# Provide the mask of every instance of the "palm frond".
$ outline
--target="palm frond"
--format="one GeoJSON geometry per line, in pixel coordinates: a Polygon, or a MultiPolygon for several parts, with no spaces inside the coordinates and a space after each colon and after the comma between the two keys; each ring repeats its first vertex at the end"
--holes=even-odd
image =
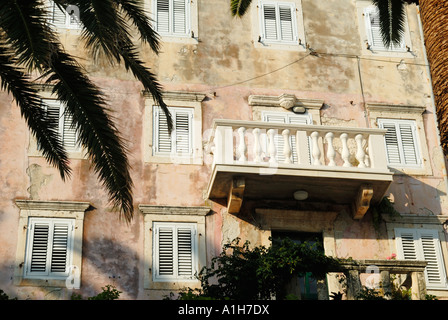
{"type": "Polygon", "coordinates": [[[149,44],[152,50],[156,53],[158,53],[160,48],[160,38],[157,32],[153,28],[151,23],[152,21],[149,17],[148,13],[144,11],[143,4],[143,0],[116,0],[120,5],[122,10],[125,14],[133,23],[137,28],[139,32],[141,40],[149,44]]]}
{"type": "Polygon", "coordinates": [[[405,25],[406,21],[405,4],[404,0],[372,0],[372,3],[378,8],[380,28],[383,41],[383,43],[386,47],[390,47],[394,45],[399,45],[404,35],[405,25]]]}
{"type": "Polygon", "coordinates": [[[230,8],[232,16],[236,16],[241,17],[245,14],[248,8],[249,8],[252,1],[253,0],[231,0],[230,3],[230,8]]]}
{"type": "MultiPolygon", "coordinates": [[[[111,118],[107,112],[106,103],[100,90],[89,80],[76,60],[64,51],[54,32],[44,19],[47,15],[41,2],[37,0],[21,1],[5,0],[8,10],[0,9],[0,27],[5,31],[5,37],[18,56],[19,63],[26,63],[28,67],[38,69],[49,84],[54,84],[54,92],[58,99],[66,105],[66,110],[72,117],[74,126],[79,134],[80,142],[86,149],[95,171],[106,188],[114,206],[119,208],[121,212],[128,221],[132,218],[133,212],[132,181],[129,171],[130,167],[126,154],[126,149],[111,118]],[[18,16],[27,17],[23,19],[13,18],[18,16]],[[20,34],[27,33],[26,37],[20,34]]],[[[106,17],[114,16],[114,12],[105,12],[106,17]]],[[[87,1],[78,1],[77,4],[83,3],[87,1]]]]}
{"type": "Polygon", "coordinates": [[[61,178],[64,180],[71,174],[68,157],[58,133],[58,122],[51,118],[46,117],[44,109],[41,106],[41,99],[34,87],[27,74],[17,67],[17,61],[12,50],[4,43],[4,38],[0,37],[0,88],[9,92],[14,98],[20,108],[22,117],[24,118],[31,132],[35,137],[38,144],[43,155],[48,162],[59,170],[61,178]]]}
{"type": "Polygon", "coordinates": [[[157,103],[162,109],[166,115],[168,124],[168,130],[172,131],[173,125],[172,117],[165,102],[163,100],[162,87],[148,67],[139,59],[137,50],[131,39],[129,29],[124,18],[116,10],[116,2],[111,0],[89,0],[80,2],[80,13],[83,26],[82,38],[86,41],[86,46],[92,51],[94,56],[99,55],[101,52],[118,63],[124,62],[126,69],[131,71],[134,75],[142,84],[145,90],[149,91],[152,95],[157,103]]]}

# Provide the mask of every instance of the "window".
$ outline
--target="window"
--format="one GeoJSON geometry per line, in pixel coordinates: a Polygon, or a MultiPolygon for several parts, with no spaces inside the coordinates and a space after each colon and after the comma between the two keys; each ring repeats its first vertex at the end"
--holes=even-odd
{"type": "Polygon", "coordinates": [[[65,112],[65,105],[57,100],[51,100],[45,99],[43,101],[43,105],[46,111],[46,116],[55,120],[59,121],[59,129],[58,131],[61,137],[64,146],[68,152],[76,152],[80,151],[80,146],[78,142],[77,134],[76,130],[72,125],[72,116],[65,112]]]}
{"type": "Polygon", "coordinates": [[[294,3],[283,3],[262,1],[260,4],[260,33],[261,31],[260,40],[261,42],[270,43],[298,44],[297,22],[294,3]]]}
{"type": "Polygon", "coordinates": [[[429,289],[448,289],[448,286],[439,237],[437,230],[427,229],[396,228],[395,233],[397,249],[397,255],[399,259],[410,260],[425,260],[427,264],[425,271],[425,276],[426,284],[429,289]]]}
{"type": "Polygon", "coordinates": [[[16,200],[16,205],[20,208],[19,221],[19,230],[26,230],[26,232],[19,232],[14,275],[14,284],[19,285],[26,285],[79,288],[81,280],[83,225],[85,211],[91,206],[89,202],[59,201],[16,200]]]}
{"type": "Polygon", "coordinates": [[[168,132],[167,119],[163,110],[158,106],[154,106],[154,101],[150,93],[145,93],[145,100],[144,143],[144,161],[155,163],[194,164],[202,165],[204,155],[202,145],[202,108],[201,103],[205,96],[201,93],[187,92],[167,91],[163,93],[165,103],[169,106],[170,113],[173,121],[173,129],[171,133],[168,132]]]}
{"type": "Polygon", "coordinates": [[[191,36],[190,18],[190,0],[154,0],[155,23],[157,32],[163,35],[187,36],[191,36]]]}
{"type": "Polygon", "coordinates": [[[411,35],[406,18],[404,32],[400,44],[395,44],[390,47],[386,47],[383,43],[379,23],[379,16],[377,7],[373,5],[371,1],[365,0],[357,0],[356,3],[358,24],[360,32],[362,47],[362,53],[366,55],[375,55],[413,58],[411,39],[411,35]]]}
{"type": "Polygon", "coordinates": [[[388,164],[400,166],[410,166],[412,167],[421,166],[422,163],[417,141],[416,121],[412,120],[384,119],[378,119],[378,124],[380,128],[387,129],[385,136],[386,149],[388,160],[388,164]]]}
{"type": "Polygon", "coordinates": [[[193,125],[193,109],[189,108],[183,108],[171,107],[169,108],[173,121],[173,129],[170,135],[168,128],[167,119],[164,111],[159,107],[154,107],[154,122],[153,126],[154,128],[153,143],[155,155],[172,155],[178,157],[190,157],[193,153],[192,139],[193,125]]]}
{"type": "Polygon", "coordinates": [[[50,17],[49,19],[52,24],[60,28],[77,29],[81,28],[81,23],[79,19],[79,8],[74,5],[69,4],[65,6],[59,6],[51,0],[50,5],[49,11],[50,17]]]}
{"type": "Polygon", "coordinates": [[[154,281],[168,281],[193,279],[196,273],[197,240],[197,231],[196,224],[188,223],[162,223],[156,222],[153,229],[154,259],[153,273],[154,281]]]}
{"type": "MultiPolygon", "coordinates": [[[[312,124],[312,120],[310,115],[306,114],[295,114],[291,112],[262,112],[262,120],[268,122],[277,123],[294,124],[298,124],[302,125],[307,124],[312,124]]],[[[284,162],[285,158],[283,152],[284,144],[284,140],[280,131],[274,137],[274,143],[276,147],[276,160],[279,162],[284,162]]],[[[296,135],[290,135],[290,142],[292,154],[292,163],[298,163],[298,159],[296,139],[296,135]]],[[[310,148],[312,144],[308,143],[308,151],[310,148]]],[[[311,154],[309,152],[309,160],[311,154]]]]}
{"type": "Polygon", "coordinates": [[[397,51],[401,52],[406,51],[405,39],[401,39],[400,45],[394,44],[390,47],[386,47],[383,43],[380,27],[379,20],[379,15],[378,10],[376,6],[370,6],[364,9],[364,18],[365,22],[368,41],[369,49],[373,50],[388,51],[397,51]]]}
{"type": "Polygon", "coordinates": [[[25,263],[25,278],[43,278],[64,279],[68,277],[69,268],[72,264],[73,246],[74,219],[44,218],[29,218],[27,239],[25,263]]]}

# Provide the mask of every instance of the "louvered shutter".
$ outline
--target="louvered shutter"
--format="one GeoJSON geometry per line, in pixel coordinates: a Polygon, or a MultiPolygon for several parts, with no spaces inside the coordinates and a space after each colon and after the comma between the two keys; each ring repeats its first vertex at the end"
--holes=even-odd
{"type": "Polygon", "coordinates": [[[46,116],[53,119],[58,121],[59,125],[59,134],[67,151],[75,152],[80,150],[76,128],[72,124],[72,116],[65,111],[65,106],[57,100],[44,100],[46,107],[46,116]]]}
{"type": "Polygon", "coordinates": [[[72,219],[57,219],[29,218],[27,245],[26,264],[26,277],[35,278],[65,278],[68,274],[68,270],[71,260],[74,223],[72,219]]]}
{"type": "MultiPolygon", "coordinates": [[[[295,124],[299,124],[301,125],[310,123],[310,118],[306,115],[303,116],[299,115],[276,112],[277,113],[271,112],[273,113],[263,113],[263,121],[275,123],[295,124]]],[[[276,158],[278,162],[284,162],[285,158],[283,154],[284,146],[284,141],[282,135],[280,131],[274,136],[274,143],[276,147],[276,158]]],[[[290,135],[290,143],[292,154],[292,159],[293,163],[298,163],[297,144],[295,135],[290,135]]],[[[307,141],[309,150],[310,146],[309,141],[307,141]]],[[[308,157],[310,160],[310,152],[308,157]]]]}
{"type": "Polygon", "coordinates": [[[173,121],[173,132],[170,134],[168,130],[167,118],[163,110],[159,107],[155,107],[154,110],[154,145],[156,154],[162,154],[180,156],[191,156],[193,152],[192,140],[193,112],[192,108],[183,108],[171,107],[169,108],[173,121]]]}
{"type": "Polygon", "coordinates": [[[389,48],[385,47],[382,38],[379,21],[379,16],[378,9],[374,6],[369,6],[364,10],[364,14],[366,30],[369,44],[371,48],[375,50],[403,51],[405,50],[405,44],[403,38],[399,45],[394,44],[389,48]]]}
{"type": "Polygon", "coordinates": [[[157,31],[160,33],[169,33],[170,31],[170,0],[156,0],[157,24],[157,31]]]}
{"type": "Polygon", "coordinates": [[[388,160],[388,164],[396,164],[406,166],[417,166],[421,164],[421,160],[418,147],[415,121],[409,120],[378,119],[379,128],[387,129],[385,136],[385,141],[388,160]]]}
{"type": "Polygon", "coordinates": [[[171,31],[175,34],[186,34],[187,30],[186,9],[187,11],[186,1],[184,0],[172,0],[173,2],[173,31],[171,31]]]}
{"type": "Polygon", "coordinates": [[[154,236],[155,254],[154,258],[155,264],[155,271],[154,278],[157,280],[191,279],[196,271],[194,254],[195,250],[195,241],[196,225],[187,223],[155,223],[154,229],[155,231],[154,236]]]}
{"type": "Polygon", "coordinates": [[[193,251],[193,247],[192,238],[193,236],[191,228],[184,228],[180,227],[177,231],[178,260],[178,276],[193,276],[193,255],[192,257],[193,251]]]}
{"type": "Polygon", "coordinates": [[[269,41],[290,43],[297,40],[295,22],[295,15],[294,6],[291,4],[279,4],[274,2],[262,3],[261,4],[261,22],[262,36],[263,40],[269,41]]]}
{"type": "Polygon", "coordinates": [[[168,125],[166,116],[164,112],[161,108],[157,107],[154,110],[154,141],[155,153],[167,154],[171,153],[171,136],[168,129],[168,125]]]}
{"type": "Polygon", "coordinates": [[[277,23],[276,10],[275,6],[271,5],[264,5],[263,8],[264,30],[265,39],[270,40],[278,40],[277,23]]]}
{"type": "Polygon", "coordinates": [[[293,23],[292,14],[293,16],[292,7],[290,6],[279,5],[279,12],[281,36],[281,40],[284,41],[292,41],[294,40],[293,23]]]}
{"type": "Polygon", "coordinates": [[[421,229],[413,229],[399,228],[395,230],[398,253],[398,258],[406,260],[423,260],[427,262],[427,265],[425,269],[425,278],[428,289],[446,289],[447,287],[446,271],[443,262],[443,258],[437,230],[421,229]]]}
{"type": "Polygon", "coordinates": [[[67,15],[65,10],[61,10],[57,4],[50,0],[50,11],[49,9],[50,19],[51,23],[57,27],[66,27],[67,21],[67,15]]]}

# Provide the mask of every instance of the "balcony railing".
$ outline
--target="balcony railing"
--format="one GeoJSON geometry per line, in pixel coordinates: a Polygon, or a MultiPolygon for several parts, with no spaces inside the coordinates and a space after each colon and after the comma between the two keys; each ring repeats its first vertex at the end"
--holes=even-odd
{"type": "MultiPolygon", "coordinates": [[[[236,178],[243,178],[246,187],[251,184],[265,184],[266,180],[254,177],[257,175],[262,177],[271,176],[272,180],[269,196],[279,197],[281,194],[274,192],[275,184],[279,182],[281,188],[293,184],[296,189],[300,183],[310,189],[316,188],[334,196],[331,202],[346,202],[348,194],[353,200],[361,188],[363,193],[373,193],[373,200],[379,201],[392,180],[392,173],[388,170],[384,137],[386,130],[379,129],[290,124],[234,120],[220,120],[215,120],[210,143],[213,156],[213,172],[208,191],[209,198],[228,198],[227,192],[236,178]],[[340,190],[342,180],[348,193],[343,195],[340,190]],[[334,189],[325,191],[321,187],[334,189]]],[[[321,202],[320,190],[311,191],[311,198],[321,202]]],[[[264,192],[256,188],[252,190],[262,197],[264,192]]],[[[251,195],[250,190],[245,189],[246,195],[251,195]]]]}

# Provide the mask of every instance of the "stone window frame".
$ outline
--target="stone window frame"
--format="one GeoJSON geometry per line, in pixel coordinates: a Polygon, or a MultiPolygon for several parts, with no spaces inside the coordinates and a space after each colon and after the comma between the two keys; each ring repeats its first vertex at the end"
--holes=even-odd
{"type": "Polygon", "coordinates": [[[377,120],[382,118],[385,119],[410,120],[415,121],[417,130],[417,141],[420,152],[420,157],[422,161],[422,164],[420,168],[412,167],[403,167],[395,165],[387,165],[395,174],[403,175],[425,175],[429,176],[433,174],[432,168],[429,159],[429,152],[426,140],[426,135],[423,117],[426,107],[413,105],[400,105],[381,103],[367,103],[366,105],[369,115],[371,127],[378,128],[378,124],[377,120]]]}
{"type": "Polygon", "coordinates": [[[66,280],[56,279],[37,279],[24,277],[24,267],[26,250],[28,223],[30,217],[37,218],[55,218],[74,219],[73,252],[72,260],[72,265],[77,267],[79,271],[79,283],[80,283],[82,267],[82,252],[83,228],[85,212],[93,206],[88,202],[64,201],[49,201],[16,199],[15,202],[19,209],[18,239],[16,253],[16,258],[14,272],[14,284],[20,286],[57,287],[66,287],[66,280]]]}
{"type": "Polygon", "coordinates": [[[189,108],[193,108],[193,118],[192,129],[193,127],[192,139],[193,155],[189,157],[178,157],[171,155],[158,155],[154,154],[153,141],[153,136],[154,130],[153,126],[154,120],[154,115],[153,108],[157,106],[152,97],[148,92],[144,92],[145,102],[143,131],[144,151],[144,161],[148,163],[161,163],[184,164],[189,164],[202,165],[204,156],[202,141],[202,102],[205,97],[205,94],[199,93],[172,91],[163,92],[164,100],[168,107],[189,108]]]}
{"type": "Polygon", "coordinates": [[[201,270],[206,264],[206,234],[205,225],[206,215],[212,210],[208,207],[200,206],[183,207],[179,206],[161,206],[140,204],[139,209],[144,217],[144,289],[151,290],[180,290],[185,287],[196,288],[200,288],[200,281],[196,279],[190,280],[168,281],[154,281],[152,270],[153,268],[153,228],[154,222],[190,223],[196,224],[197,236],[197,263],[196,270],[201,270]]]}
{"type": "Polygon", "coordinates": [[[368,49],[368,37],[364,17],[364,12],[366,8],[372,5],[372,2],[369,0],[357,0],[356,3],[356,15],[360,36],[361,50],[361,54],[365,56],[397,57],[402,58],[413,58],[415,57],[412,51],[412,46],[411,35],[409,26],[408,19],[406,19],[404,36],[404,40],[405,44],[408,48],[408,51],[400,52],[402,51],[381,51],[379,50],[375,51],[368,49]]]}

